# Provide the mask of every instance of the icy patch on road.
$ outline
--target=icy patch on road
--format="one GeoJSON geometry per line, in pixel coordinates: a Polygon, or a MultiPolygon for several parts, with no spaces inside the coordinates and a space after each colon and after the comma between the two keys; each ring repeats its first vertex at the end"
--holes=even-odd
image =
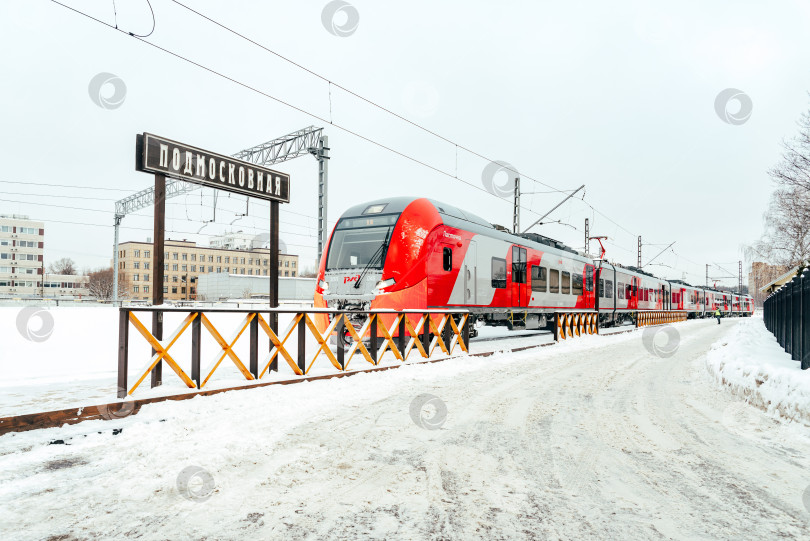
{"type": "Polygon", "coordinates": [[[780,417],[810,425],[810,370],[801,371],[799,362],[793,360],[778,344],[775,338],[765,327],[762,318],[750,318],[741,321],[722,339],[714,344],[706,356],[706,364],[713,377],[722,385],[752,404],[780,417]]]}

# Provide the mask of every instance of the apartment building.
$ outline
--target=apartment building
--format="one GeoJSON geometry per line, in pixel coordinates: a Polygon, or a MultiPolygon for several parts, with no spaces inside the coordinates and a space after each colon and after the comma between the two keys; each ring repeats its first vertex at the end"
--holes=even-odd
{"type": "Polygon", "coordinates": [[[789,271],[789,267],[780,265],[773,265],[763,262],[753,262],[748,277],[749,294],[753,297],[756,307],[762,307],[764,300],[768,294],[760,290],[765,286],[769,285],[780,277],[785,273],[789,271]]]}
{"type": "MultiPolygon", "coordinates": [[[[244,249],[240,250],[201,246],[192,241],[167,239],[164,244],[164,300],[195,300],[197,295],[196,286],[198,277],[203,274],[224,273],[252,276],[269,276],[270,250],[265,248],[244,249]]],[[[154,268],[153,245],[150,238],[150,242],[126,242],[119,244],[119,279],[128,289],[127,299],[151,301],[152,272],[154,268]]],[[[299,273],[298,255],[279,254],[279,277],[296,277],[299,273]]]]}
{"type": "Polygon", "coordinates": [[[27,296],[42,296],[43,274],[44,223],[40,221],[30,220],[28,216],[18,215],[0,215],[0,295],[27,296]]]}
{"type": "Polygon", "coordinates": [[[90,296],[90,292],[88,288],[89,277],[84,275],[69,275],[46,273],[43,286],[43,296],[46,298],[57,298],[72,297],[80,299],[90,296]]]}

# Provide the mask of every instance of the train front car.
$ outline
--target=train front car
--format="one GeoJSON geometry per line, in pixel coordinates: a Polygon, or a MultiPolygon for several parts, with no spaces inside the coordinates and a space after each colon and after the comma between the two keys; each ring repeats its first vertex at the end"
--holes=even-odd
{"type": "MultiPolygon", "coordinates": [[[[388,308],[399,309],[425,309],[427,305],[427,267],[429,263],[431,232],[443,223],[434,204],[425,198],[390,198],[354,206],[347,210],[336,224],[321,260],[315,294],[315,306],[350,311],[359,311],[388,308]]],[[[358,314],[351,319],[356,328],[361,327],[367,316],[358,314]]],[[[389,318],[383,317],[383,323],[390,326],[389,318]]],[[[454,246],[459,241],[450,238],[454,246]]]]}

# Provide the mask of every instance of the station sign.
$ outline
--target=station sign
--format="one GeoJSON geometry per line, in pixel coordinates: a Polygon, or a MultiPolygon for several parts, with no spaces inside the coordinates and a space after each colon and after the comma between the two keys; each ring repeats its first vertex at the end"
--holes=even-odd
{"type": "Polygon", "coordinates": [[[176,179],[190,182],[209,187],[266,200],[288,203],[290,199],[290,175],[192,146],[148,133],[137,134],[136,147],[136,167],[138,171],[160,174],[176,179]]]}

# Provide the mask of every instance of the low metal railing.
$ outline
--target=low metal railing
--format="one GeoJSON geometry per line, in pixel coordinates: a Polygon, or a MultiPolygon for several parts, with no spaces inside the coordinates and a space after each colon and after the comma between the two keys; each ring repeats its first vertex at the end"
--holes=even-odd
{"type": "Polygon", "coordinates": [[[803,370],[810,369],[810,268],[805,268],[800,276],[794,277],[765,299],[763,306],[763,315],[765,326],[776,338],[780,346],[791,355],[792,359],[800,362],[803,370]]]}
{"type": "Polygon", "coordinates": [[[162,384],[162,362],[170,367],[188,388],[203,388],[227,356],[247,381],[258,380],[270,371],[278,371],[278,360],[281,356],[297,376],[307,374],[322,352],[336,370],[345,371],[354,356],[359,353],[370,364],[377,366],[386,351],[390,350],[398,361],[405,362],[415,348],[423,358],[430,358],[438,347],[443,354],[450,355],[457,347],[468,353],[470,322],[467,311],[405,310],[342,311],[323,309],[242,309],[204,310],[189,308],[121,307],[119,315],[118,397],[123,398],[133,393],[151,373],[152,387],[162,384]],[[151,357],[133,385],[129,388],[128,379],[130,345],[129,334],[131,326],[141,335],[152,349],[151,357]],[[190,360],[190,375],[185,372],[170,350],[187,330],[191,335],[190,360]],[[210,319],[211,314],[243,314],[244,318],[227,340],[210,319]],[[204,327],[219,348],[204,372],[201,365],[202,333],[204,327]],[[184,314],[182,321],[166,340],[162,340],[162,321],[165,314],[184,314]],[[249,341],[249,357],[246,365],[233,349],[245,333],[249,341]],[[259,332],[269,338],[269,349],[260,363],[259,332]],[[307,336],[313,337],[319,347],[307,364],[307,336]],[[277,332],[279,315],[292,317],[283,333],[277,332]],[[152,332],[138,316],[139,313],[152,315],[152,332]],[[297,330],[297,349],[291,352],[286,343],[297,330]],[[365,318],[361,328],[356,330],[351,320],[359,316],[365,318]],[[337,338],[334,350],[329,340],[334,334],[337,338]]]}
{"type": "Polygon", "coordinates": [[[639,311],[636,320],[636,326],[639,327],[665,324],[670,323],[686,321],[688,318],[688,313],[683,311],[653,310],[655,311],[639,311]]]}

